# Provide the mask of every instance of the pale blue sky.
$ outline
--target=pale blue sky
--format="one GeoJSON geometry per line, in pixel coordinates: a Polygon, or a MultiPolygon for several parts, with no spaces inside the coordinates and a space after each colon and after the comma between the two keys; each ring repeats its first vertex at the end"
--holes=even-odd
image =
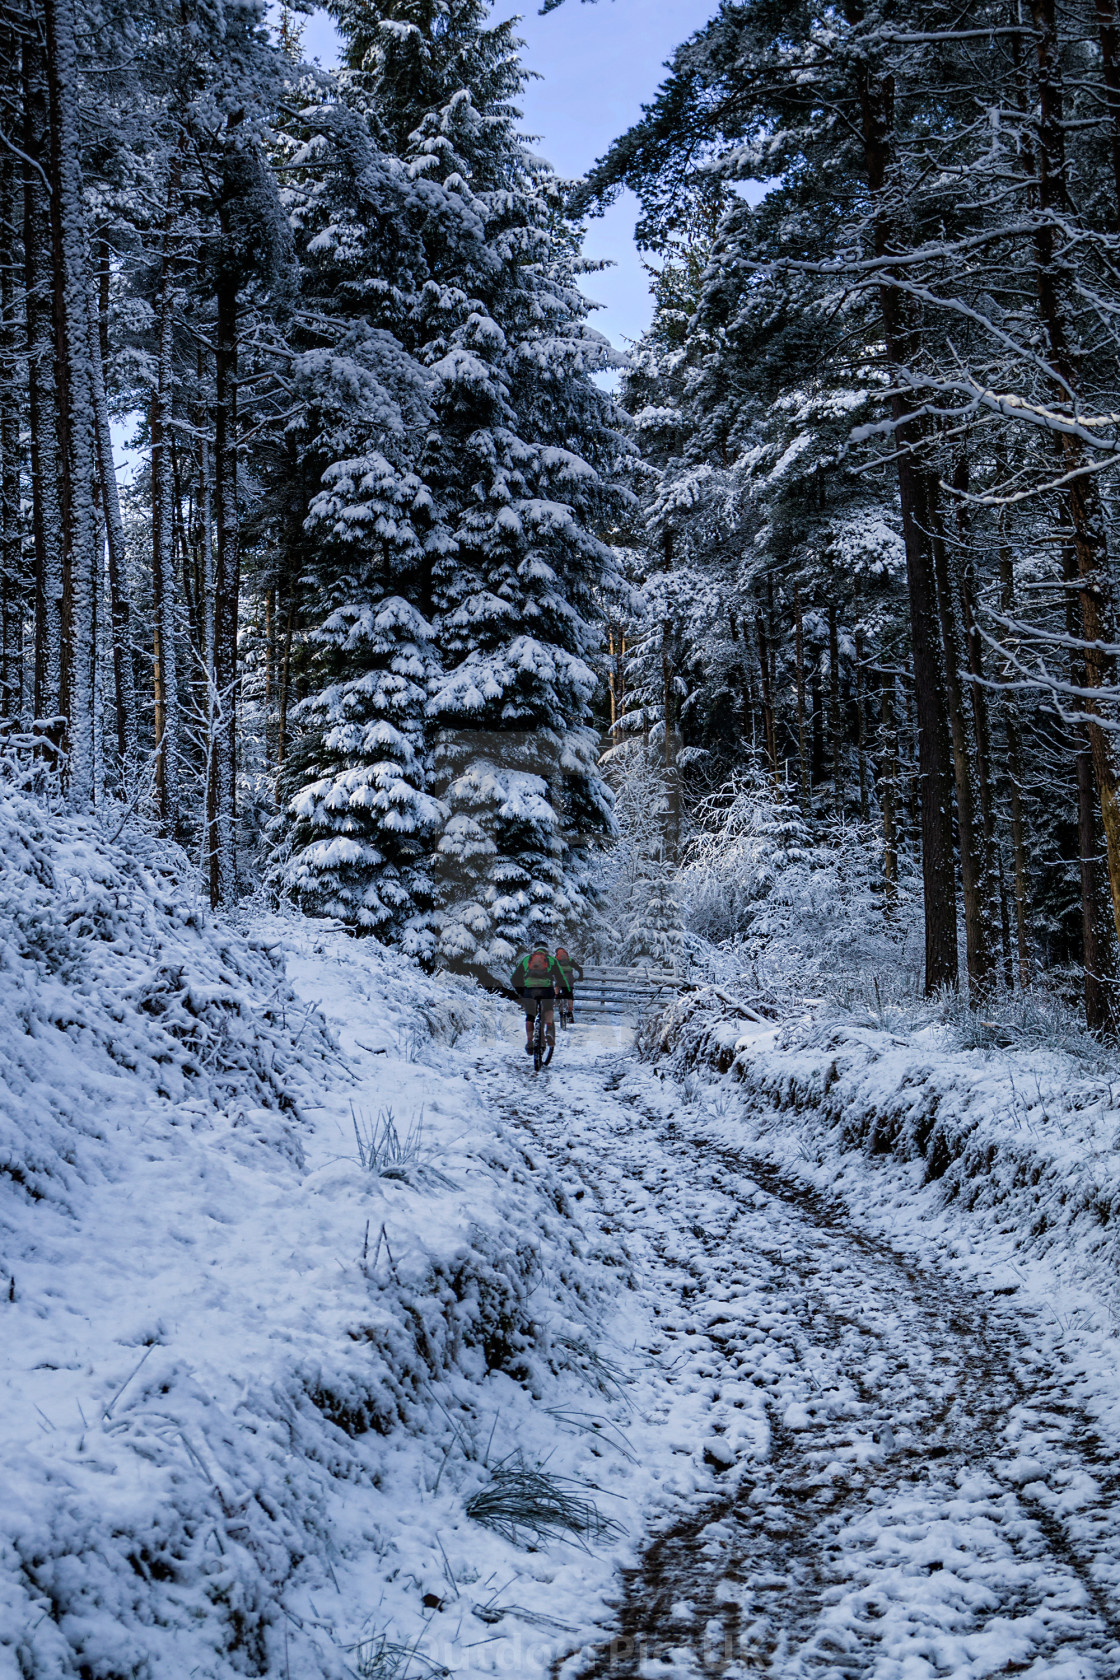
{"type": "MultiPolygon", "coordinates": [[[[717,0],[598,0],[597,5],[570,0],[545,17],[515,0],[497,0],[493,15],[499,19],[521,15],[526,64],[542,78],[529,84],[523,101],[526,129],[540,136],[536,148],[562,175],[580,176],[640,114],[642,103],[651,100],[664,74],[663,65],[675,46],[707,21],[717,9],[717,0]]],[[[606,306],[593,320],[617,345],[640,335],[650,319],[648,280],[632,241],[637,203],[628,194],[602,217],[591,220],[586,248],[589,257],[610,259],[618,266],[587,278],[584,288],[590,297],[606,306]]],[[[304,51],[327,65],[337,60],[337,39],[327,14],[319,11],[309,19],[303,38],[304,51]]]]}

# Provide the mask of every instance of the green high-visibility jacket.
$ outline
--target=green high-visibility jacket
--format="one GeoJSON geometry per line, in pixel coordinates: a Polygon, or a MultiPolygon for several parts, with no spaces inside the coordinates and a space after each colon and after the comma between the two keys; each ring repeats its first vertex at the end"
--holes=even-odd
{"type": "Polygon", "coordinates": [[[569,990],[560,966],[550,954],[542,951],[525,954],[517,963],[511,976],[511,985],[518,994],[535,996],[542,992],[552,996],[555,988],[565,993],[569,990]],[[541,967],[537,973],[530,970],[530,962],[535,957],[545,957],[548,968],[541,967]]]}

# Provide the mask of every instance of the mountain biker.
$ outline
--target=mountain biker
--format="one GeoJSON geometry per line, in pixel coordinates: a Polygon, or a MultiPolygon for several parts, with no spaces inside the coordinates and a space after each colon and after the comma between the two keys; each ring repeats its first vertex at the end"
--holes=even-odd
{"type": "Polygon", "coordinates": [[[532,1054],[534,1023],[538,1001],[542,1002],[542,1015],[546,1043],[549,1048],[555,1048],[554,1000],[566,987],[560,969],[544,941],[538,941],[517,963],[511,976],[511,986],[523,1002],[526,1017],[527,1053],[532,1054]]]}
{"type": "Polygon", "coordinates": [[[555,952],[555,960],[562,977],[562,989],[560,995],[562,1021],[566,1010],[568,1020],[574,1022],[574,982],[582,978],[582,971],[574,961],[565,947],[560,945],[555,952]]]}

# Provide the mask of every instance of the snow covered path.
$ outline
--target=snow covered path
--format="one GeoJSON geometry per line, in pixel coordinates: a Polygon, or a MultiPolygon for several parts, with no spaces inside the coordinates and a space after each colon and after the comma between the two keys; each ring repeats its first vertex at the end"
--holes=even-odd
{"type": "Polygon", "coordinates": [[[627,1432],[659,1494],[650,1507],[651,1542],[625,1580],[613,1627],[553,1668],[565,1680],[596,1676],[801,1675],[907,1680],[1023,1673],[1047,1680],[1109,1680],[1120,1673],[1120,1513],[1115,1448],[1102,1442],[1057,1354],[1052,1322],[1009,1292],[982,1291],[941,1270],[924,1268],[850,1223],[841,1208],[775,1167],[713,1142],[675,1089],[648,1067],[595,1048],[576,1033],[541,1080],[511,1069],[508,1051],[478,1063],[492,1100],[546,1149],[584,1228],[623,1241],[643,1311],[626,1317],[655,1327],[645,1350],[633,1346],[624,1362],[632,1413],[627,1432]]]}

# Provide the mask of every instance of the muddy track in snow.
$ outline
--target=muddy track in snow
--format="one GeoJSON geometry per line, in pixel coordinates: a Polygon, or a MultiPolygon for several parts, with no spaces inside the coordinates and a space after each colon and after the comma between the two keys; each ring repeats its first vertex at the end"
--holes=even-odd
{"type": "Polygon", "coordinates": [[[715,1422],[753,1404],[768,1423],[768,1449],[736,1458],[648,1541],[637,1567],[624,1573],[615,1622],[596,1649],[553,1669],[570,1680],[605,1677],[773,1674],[783,1680],[1029,1672],[1043,1680],[1113,1680],[1120,1675],[1120,1489],[1115,1453],[1102,1443],[1044,1350],[1047,1338],[1032,1311],[915,1263],[854,1226],[844,1208],[771,1166],[690,1135],[671,1118],[673,1099],[648,1070],[603,1062],[555,1071],[548,1086],[564,1117],[530,1121],[566,1184],[609,1230],[622,1231],[642,1271],[663,1342],[652,1347],[673,1382],[680,1362],[712,1391],[715,1422]]]}

